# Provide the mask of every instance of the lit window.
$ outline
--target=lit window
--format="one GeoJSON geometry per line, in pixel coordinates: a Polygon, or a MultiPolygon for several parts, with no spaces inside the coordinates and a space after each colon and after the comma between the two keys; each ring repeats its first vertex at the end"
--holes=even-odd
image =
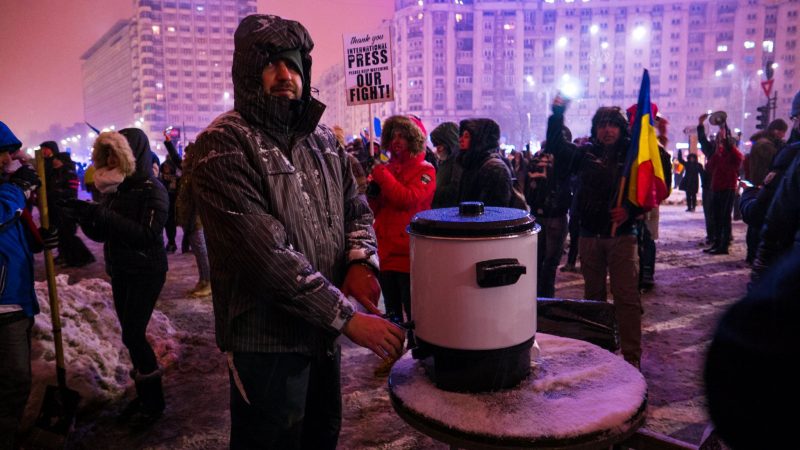
{"type": "Polygon", "coordinates": [[[751,41],[745,41],[744,44],[744,48],[749,49],[751,49],[755,47],[755,42],[751,41]]]}
{"type": "Polygon", "coordinates": [[[160,35],[160,26],[157,25],[153,25],[152,28],[153,33],[156,35],[160,35]]]}
{"type": "Polygon", "coordinates": [[[718,45],[717,48],[717,52],[727,52],[728,50],[728,46],[726,45],[718,45]]]}

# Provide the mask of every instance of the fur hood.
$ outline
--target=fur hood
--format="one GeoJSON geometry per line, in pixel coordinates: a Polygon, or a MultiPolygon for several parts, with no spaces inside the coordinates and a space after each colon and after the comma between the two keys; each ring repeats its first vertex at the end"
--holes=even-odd
{"type": "Polygon", "coordinates": [[[113,154],[119,162],[121,170],[125,176],[131,176],[136,170],[136,162],[129,144],[125,136],[115,131],[101,132],[93,144],[92,159],[95,169],[101,169],[107,167],[108,156],[113,154]]]}
{"type": "Polygon", "coordinates": [[[425,152],[425,137],[421,129],[409,118],[405,116],[396,115],[392,116],[385,120],[381,132],[381,148],[385,149],[389,149],[395,133],[398,132],[408,141],[409,154],[416,155],[425,152]]]}

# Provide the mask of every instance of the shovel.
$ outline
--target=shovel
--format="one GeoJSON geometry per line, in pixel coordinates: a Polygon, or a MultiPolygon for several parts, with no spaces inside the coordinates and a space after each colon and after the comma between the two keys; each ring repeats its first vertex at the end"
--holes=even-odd
{"type": "MultiPolygon", "coordinates": [[[[67,387],[61,331],[60,311],[55,279],[55,273],[53,257],[49,249],[44,249],[44,255],[51,314],[52,328],[56,358],[56,371],[58,386],[51,385],[47,386],[41,409],[31,433],[29,446],[63,447],[67,437],[73,427],[80,396],[78,392],[67,387]]],[[[43,156],[40,150],[36,150],[37,172],[43,184],[39,190],[39,204],[41,225],[45,228],[49,228],[49,217],[47,204],[45,170],[43,156]]]]}

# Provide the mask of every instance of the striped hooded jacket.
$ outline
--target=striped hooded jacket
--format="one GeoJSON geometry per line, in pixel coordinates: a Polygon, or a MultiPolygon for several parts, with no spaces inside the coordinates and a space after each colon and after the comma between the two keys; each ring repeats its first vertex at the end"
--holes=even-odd
{"type": "Polygon", "coordinates": [[[235,108],[214,120],[196,139],[192,190],[205,231],[210,260],[217,344],[222,351],[314,353],[327,350],[353,313],[353,307],[337,287],[343,280],[347,266],[354,261],[368,262],[377,268],[376,241],[372,226],[373,216],[365,201],[359,197],[347,156],[329,128],[317,124],[326,106],[310,97],[311,38],[301,24],[273,16],[253,15],[244,19],[235,33],[233,69],[235,108]],[[301,101],[264,95],[260,73],[272,55],[288,50],[299,50],[302,57],[303,96],[301,101]]]}

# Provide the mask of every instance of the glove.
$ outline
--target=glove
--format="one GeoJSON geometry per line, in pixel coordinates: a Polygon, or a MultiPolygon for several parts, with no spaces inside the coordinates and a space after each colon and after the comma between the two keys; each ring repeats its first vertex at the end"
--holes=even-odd
{"type": "Polygon", "coordinates": [[[44,248],[50,250],[55,249],[58,245],[58,230],[56,227],[46,228],[40,227],[38,231],[43,241],[44,248]]]}
{"type": "Polygon", "coordinates": [[[9,182],[18,186],[23,192],[26,198],[30,198],[31,193],[41,186],[41,181],[35,171],[31,168],[27,166],[22,166],[14,172],[9,178],[9,182]]]}
{"type": "Polygon", "coordinates": [[[62,213],[65,217],[77,220],[89,219],[93,216],[99,204],[91,202],[75,199],[66,199],[59,202],[59,205],[62,209],[62,213]]]}
{"type": "Polygon", "coordinates": [[[369,182],[366,188],[365,194],[369,197],[374,198],[379,196],[381,191],[380,185],[376,182],[374,180],[369,182]]]}

